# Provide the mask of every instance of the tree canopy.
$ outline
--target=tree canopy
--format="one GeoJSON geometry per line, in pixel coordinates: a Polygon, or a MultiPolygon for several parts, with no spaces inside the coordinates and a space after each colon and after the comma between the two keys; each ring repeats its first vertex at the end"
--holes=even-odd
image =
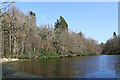
{"type": "Polygon", "coordinates": [[[63,18],[61,15],[59,20],[58,18],[56,23],[55,21],[55,29],[59,29],[58,28],[62,30],[67,29],[68,31],[68,25],[64,18],[63,18]]]}
{"type": "Polygon", "coordinates": [[[108,40],[107,41],[103,46],[103,48],[102,53],[105,54],[120,54],[120,37],[116,35],[115,31],[113,34],[113,38],[112,38],[108,40]]]}
{"type": "Polygon", "coordinates": [[[2,12],[2,32],[3,30],[2,37],[2,57],[13,58],[21,58],[25,59],[34,58],[40,59],[47,58],[55,57],[67,55],[86,55],[99,54],[101,53],[101,49],[99,44],[97,44],[95,40],[91,39],[88,39],[84,37],[82,32],[78,33],[78,34],[74,32],[69,32],[68,29],[68,25],[64,18],[61,15],[59,20],[58,18],[56,23],[55,21],[55,27],[54,29],[52,25],[41,25],[40,28],[37,26],[36,21],[36,17],[34,12],[30,11],[29,14],[25,14],[16,7],[12,5],[6,10],[7,11],[2,12]],[[57,28],[60,31],[56,32],[57,28]],[[59,32],[60,34],[57,33],[59,32]]]}

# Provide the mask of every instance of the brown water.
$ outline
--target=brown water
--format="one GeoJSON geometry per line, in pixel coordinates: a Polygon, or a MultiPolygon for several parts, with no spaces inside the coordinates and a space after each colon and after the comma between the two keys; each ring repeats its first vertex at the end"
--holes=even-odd
{"type": "Polygon", "coordinates": [[[26,72],[25,73],[34,75],[39,76],[53,78],[117,78],[119,77],[120,79],[120,56],[116,55],[101,55],[97,56],[80,56],[69,58],[50,59],[42,60],[32,60],[23,62],[19,62],[14,65],[14,69],[18,70],[22,72],[26,72]]]}

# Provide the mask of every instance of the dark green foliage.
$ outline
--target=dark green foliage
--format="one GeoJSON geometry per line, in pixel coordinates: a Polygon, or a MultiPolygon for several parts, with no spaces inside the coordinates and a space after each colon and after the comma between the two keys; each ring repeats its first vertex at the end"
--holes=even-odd
{"type": "Polygon", "coordinates": [[[44,50],[41,50],[39,55],[38,58],[39,59],[45,59],[58,58],[59,56],[60,55],[56,53],[56,52],[48,50],[42,49],[44,50]]]}
{"type": "Polygon", "coordinates": [[[120,54],[120,37],[117,36],[115,32],[114,33],[114,37],[108,40],[107,41],[103,46],[103,48],[102,53],[105,54],[120,54]]]}
{"type": "Polygon", "coordinates": [[[34,14],[31,10],[29,13],[29,14],[35,16],[36,16],[35,13],[34,14]]]}
{"type": "Polygon", "coordinates": [[[55,24],[55,30],[58,29],[62,30],[67,29],[68,31],[68,25],[64,18],[61,16],[60,17],[59,21],[57,18],[57,22],[55,24]]]}
{"type": "Polygon", "coordinates": [[[115,32],[113,33],[113,37],[116,37],[117,36],[115,32]]]}

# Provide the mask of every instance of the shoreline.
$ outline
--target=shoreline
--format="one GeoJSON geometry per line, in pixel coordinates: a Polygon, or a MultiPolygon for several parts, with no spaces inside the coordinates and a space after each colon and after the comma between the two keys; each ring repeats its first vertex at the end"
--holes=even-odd
{"type": "Polygon", "coordinates": [[[16,61],[20,60],[17,58],[2,58],[1,57],[0,62],[7,62],[16,61]]]}
{"type": "MultiPolygon", "coordinates": [[[[41,58],[36,58],[39,59],[47,59],[60,58],[65,58],[69,57],[82,56],[88,56],[97,55],[95,54],[87,55],[89,54],[86,55],[82,54],[78,55],[76,54],[72,54],[70,55],[66,55],[54,56],[50,57],[52,56],[41,56],[41,58]]],[[[14,63],[14,61],[25,60],[30,60],[30,58],[28,59],[20,58],[22,59],[16,58],[0,58],[0,63],[5,62],[9,62],[13,61],[14,63]]]]}

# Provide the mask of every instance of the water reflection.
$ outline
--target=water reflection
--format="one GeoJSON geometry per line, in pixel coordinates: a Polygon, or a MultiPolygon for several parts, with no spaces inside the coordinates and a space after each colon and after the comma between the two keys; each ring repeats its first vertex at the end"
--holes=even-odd
{"type": "Polygon", "coordinates": [[[14,66],[15,69],[26,73],[28,74],[32,74],[34,75],[46,77],[53,78],[84,78],[82,77],[87,78],[113,78],[120,77],[120,67],[119,65],[120,63],[118,59],[120,56],[110,55],[102,55],[100,56],[81,56],[69,58],[54,59],[42,60],[34,60],[23,62],[16,63],[14,66]]]}

